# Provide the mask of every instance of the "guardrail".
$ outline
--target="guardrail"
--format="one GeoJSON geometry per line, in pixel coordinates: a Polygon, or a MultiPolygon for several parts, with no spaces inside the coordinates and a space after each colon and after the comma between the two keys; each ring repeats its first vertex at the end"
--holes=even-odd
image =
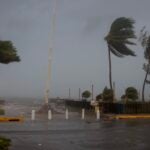
{"type": "Polygon", "coordinates": [[[0,117],[0,122],[23,122],[24,121],[24,117],[0,117]]]}

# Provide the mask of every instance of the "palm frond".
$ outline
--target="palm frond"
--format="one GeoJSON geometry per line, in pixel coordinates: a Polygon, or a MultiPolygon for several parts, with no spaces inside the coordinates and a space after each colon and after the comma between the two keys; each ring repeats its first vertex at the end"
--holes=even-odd
{"type": "Polygon", "coordinates": [[[150,35],[147,39],[145,53],[144,51],[144,56],[150,63],[150,35]]]}
{"type": "Polygon", "coordinates": [[[124,55],[123,55],[116,50],[113,46],[109,45],[108,47],[111,52],[116,56],[122,58],[120,57],[124,57],[124,55]]]}
{"type": "Polygon", "coordinates": [[[119,30],[126,29],[132,29],[133,28],[133,24],[136,22],[131,18],[121,17],[117,19],[112,23],[110,30],[110,32],[115,32],[119,30]]]}
{"type": "Polygon", "coordinates": [[[145,81],[147,82],[145,83],[150,84],[150,81],[148,80],[145,81]]]}
{"type": "MultiPolygon", "coordinates": [[[[131,56],[136,56],[134,52],[128,47],[124,44],[123,43],[119,43],[116,42],[112,43],[111,44],[111,48],[112,46],[114,50],[115,49],[119,54],[120,52],[120,55],[126,56],[130,55],[131,56]],[[119,48],[119,52],[118,50],[119,48]]],[[[116,54],[116,56],[117,56],[117,55],[116,54]]]]}
{"type": "Polygon", "coordinates": [[[130,18],[120,17],[113,22],[111,26],[110,31],[106,37],[105,39],[107,42],[112,53],[118,57],[121,57],[129,55],[132,56],[136,56],[135,53],[126,45],[136,45],[135,43],[130,40],[136,38],[135,33],[133,29],[134,29],[134,25],[135,21],[134,20],[130,18]]]}

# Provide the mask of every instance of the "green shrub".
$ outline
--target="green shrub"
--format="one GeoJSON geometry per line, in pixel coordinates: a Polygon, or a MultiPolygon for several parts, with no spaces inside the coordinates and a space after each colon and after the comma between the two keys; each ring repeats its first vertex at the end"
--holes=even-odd
{"type": "Polygon", "coordinates": [[[109,89],[106,87],[105,87],[102,94],[103,100],[103,101],[108,102],[113,102],[113,90],[109,89]]]}
{"type": "Polygon", "coordinates": [[[138,98],[138,92],[136,88],[132,87],[128,87],[125,91],[125,94],[127,98],[133,100],[131,101],[136,101],[138,98]]]}
{"type": "Polygon", "coordinates": [[[0,109],[0,115],[4,115],[4,113],[5,113],[3,109],[0,109]]]}
{"type": "Polygon", "coordinates": [[[0,150],[8,150],[9,145],[10,147],[11,141],[12,140],[2,137],[0,137],[0,150]]]}

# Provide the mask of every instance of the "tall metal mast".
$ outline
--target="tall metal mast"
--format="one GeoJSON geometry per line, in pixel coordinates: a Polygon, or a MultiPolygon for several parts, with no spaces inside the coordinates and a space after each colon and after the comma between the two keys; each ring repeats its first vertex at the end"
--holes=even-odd
{"type": "Polygon", "coordinates": [[[52,16],[51,20],[50,35],[49,47],[48,62],[48,74],[46,83],[45,92],[45,103],[48,104],[49,95],[50,89],[51,72],[51,65],[52,59],[52,55],[54,40],[55,33],[56,21],[56,9],[57,3],[56,1],[58,0],[52,0],[54,1],[53,8],[52,16]]]}

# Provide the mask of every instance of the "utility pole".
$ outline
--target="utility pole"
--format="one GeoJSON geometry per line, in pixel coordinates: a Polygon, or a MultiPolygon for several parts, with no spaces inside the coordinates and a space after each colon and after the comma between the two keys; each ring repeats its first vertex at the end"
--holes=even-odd
{"type": "Polygon", "coordinates": [[[79,100],[81,100],[81,89],[79,87],[79,100]]]}
{"type": "Polygon", "coordinates": [[[140,89],[138,92],[138,99],[140,102],[140,89]]]}
{"type": "Polygon", "coordinates": [[[115,86],[115,82],[113,82],[113,102],[115,102],[116,98],[116,92],[115,89],[116,91],[115,86]]]}
{"type": "Polygon", "coordinates": [[[91,91],[92,100],[94,100],[94,85],[92,83],[92,93],[91,91]]]}
{"type": "Polygon", "coordinates": [[[71,91],[69,87],[69,97],[67,98],[71,99],[71,91]]]}

